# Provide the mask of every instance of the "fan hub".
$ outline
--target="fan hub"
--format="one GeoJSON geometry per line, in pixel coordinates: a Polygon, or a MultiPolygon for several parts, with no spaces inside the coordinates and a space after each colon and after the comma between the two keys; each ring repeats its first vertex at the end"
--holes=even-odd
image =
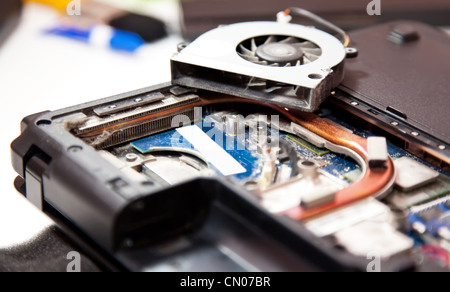
{"type": "Polygon", "coordinates": [[[264,44],[258,47],[257,52],[256,50],[256,55],[260,58],[271,63],[277,63],[281,65],[285,65],[289,63],[295,64],[299,61],[302,61],[304,55],[303,51],[299,48],[291,44],[279,43],[270,43],[268,44],[264,44]]]}

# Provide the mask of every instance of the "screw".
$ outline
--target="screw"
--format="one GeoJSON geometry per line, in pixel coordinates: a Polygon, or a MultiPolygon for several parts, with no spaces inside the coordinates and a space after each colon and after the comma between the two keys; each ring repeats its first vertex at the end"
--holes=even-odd
{"type": "Polygon", "coordinates": [[[123,241],[123,245],[127,248],[132,248],[134,245],[134,241],[132,239],[128,238],[123,241]]]}
{"type": "Polygon", "coordinates": [[[125,157],[128,162],[135,162],[138,158],[138,156],[137,155],[133,153],[130,153],[125,156],[127,157],[125,157]]]}
{"type": "Polygon", "coordinates": [[[355,58],[357,57],[359,52],[358,51],[356,48],[346,48],[347,59],[348,58],[355,58]]]}

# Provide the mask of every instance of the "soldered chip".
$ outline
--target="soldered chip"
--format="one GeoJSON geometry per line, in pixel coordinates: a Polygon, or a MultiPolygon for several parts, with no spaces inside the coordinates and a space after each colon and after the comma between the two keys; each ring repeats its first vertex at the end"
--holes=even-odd
{"type": "Polygon", "coordinates": [[[431,222],[431,221],[439,218],[443,213],[443,211],[437,208],[432,208],[417,214],[417,217],[421,219],[427,223],[431,222]]]}
{"type": "Polygon", "coordinates": [[[330,153],[331,152],[327,149],[319,148],[301,138],[295,136],[289,135],[287,135],[288,138],[293,141],[311,151],[317,155],[322,156],[323,156],[330,153]]]}
{"type": "Polygon", "coordinates": [[[396,186],[403,191],[408,192],[415,189],[425,185],[434,181],[439,177],[439,173],[420,163],[408,157],[403,157],[394,161],[398,174],[396,181],[396,186]]]}
{"type": "Polygon", "coordinates": [[[368,220],[338,232],[335,235],[337,242],[348,250],[353,255],[364,257],[373,252],[376,251],[378,256],[384,259],[388,259],[394,256],[410,250],[414,245],[414,241],[410,238],[394,229],[391,225],[387,223],[368,220]]]}

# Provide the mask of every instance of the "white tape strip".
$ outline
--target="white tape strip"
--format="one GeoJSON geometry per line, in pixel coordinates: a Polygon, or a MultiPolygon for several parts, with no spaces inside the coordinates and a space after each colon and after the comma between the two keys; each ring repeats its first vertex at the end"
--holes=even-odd
{"type": "Polygon", "coordinates": [[[177,132],[190,142],[197,151],[198,151],[213,165],[225,176],[235,175],[236,174],[245,173],[247,170],[227,152],[217,144],[205,133],[197,126],[189,126],[177,129],[177,132]]]}

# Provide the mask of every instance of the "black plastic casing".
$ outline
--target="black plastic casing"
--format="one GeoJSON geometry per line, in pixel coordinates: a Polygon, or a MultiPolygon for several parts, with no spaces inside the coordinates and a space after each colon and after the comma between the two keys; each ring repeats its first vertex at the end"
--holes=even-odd
{"type": "MultiPolygon", "coordinates": [[[[42,176],[36,179],[41,182],[43,200],[57,210],[64,216],[74,223],[85,233],[106,250],[113,251],[121,248],[124,240],[132,240],[136,233],[144,232],[155,235],[148,240],[157,240],[188,228],[184,222],[195,222],[202,214],[201,210],[208,206],[210,199],[202,193],[194,193],[189,195],[189,200],[184,199],[179,193],[173,193],[170,200],[175,200],[181,203],[168,206],[164,206],[165,195],[167,191],[149,183],[144,185],[138,184],[130,180],[116,168],[98,154],[95,149],[91,147],[64,129],[63,125],[54,123],[55,117],[61,116],[81,111],[87,108],[97,107],[105,102],[129,96],[122,95],[112,99],[108,99],[53,112],[46,112],[30,116],[24,119],[21,125],[22,135],[12,143],[12,160],[13,166],[17,173],[27,181],[30,177],[42,176]],[[34,157],[39,157],[41,164],[46,164],[45,171],[38,175],[27,167],[34,157]],[[141,226],[142,222],[148,219],[144,214],[149,213],[155,222],[141,226]],[[169,218],[164,214],[169,211],[173,216],[169,218]],[[145,205],[145,210],[138,210],[145,205]]],[[[148,90],[135,91],[131,96],[140,94],[148,90]]]]}

